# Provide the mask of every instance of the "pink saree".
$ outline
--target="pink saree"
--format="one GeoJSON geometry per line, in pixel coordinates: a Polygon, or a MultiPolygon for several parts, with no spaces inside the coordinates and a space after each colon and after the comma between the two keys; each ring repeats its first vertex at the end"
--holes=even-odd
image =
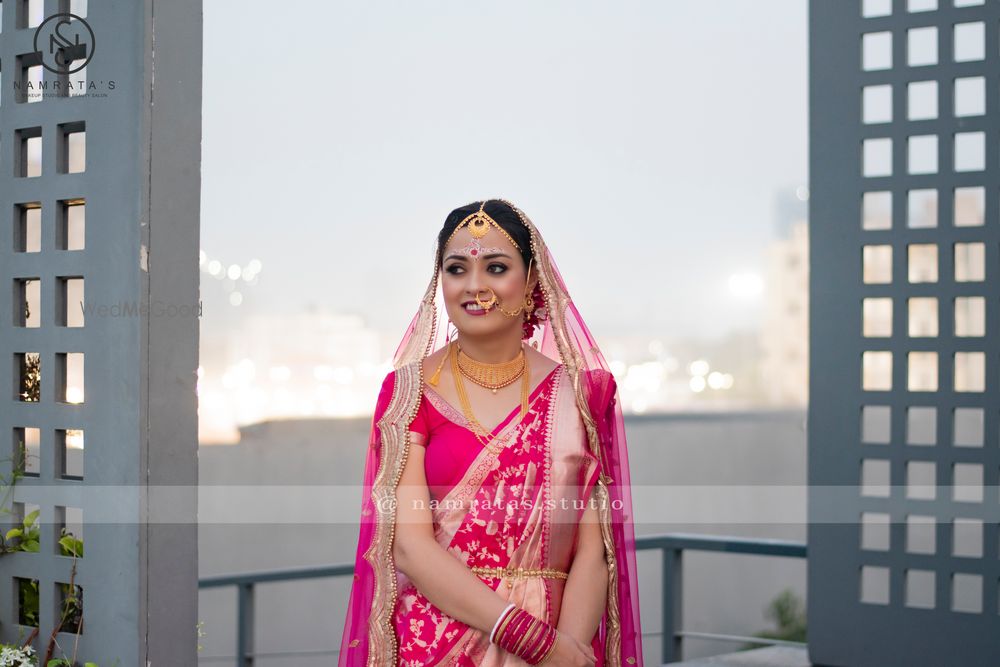
{"type": "MultiPolygon", "coordinates": [[[[531,221],[515,208],[531,232],[548,315],[531,340],[534,347],[559,363],[530,391],[528,412],[521,418],[518,404],[494,430],[501,450],[496,454],[483,447],[468,428],[464,415],[424,382],[421,359],[447,341],[437,337],[437,267],[421,306],[395,356],[394,370],[386,376],[375,406],[366,464],[355,571],[338,666],[413,667],[428,665],[526,665],[524,661],[489,642],[488,634],[455,619],[435,607],[392,563],[395,488],[411,445],[410,431],[425,434],[425,466],[436,540],[441,547],[468,566],[571,569],[579,520],[591,495],[598,506],[610,573],[606,609],[592,644],[599,666],[643,665],[631,501],[623,422],[614,379],[567,293],[550,255],[531,221]]],[[[484,574],[479,579],[506,599],[554,625],[558,625],[565,579],[536,577],[500,579],[484,574]]]]}

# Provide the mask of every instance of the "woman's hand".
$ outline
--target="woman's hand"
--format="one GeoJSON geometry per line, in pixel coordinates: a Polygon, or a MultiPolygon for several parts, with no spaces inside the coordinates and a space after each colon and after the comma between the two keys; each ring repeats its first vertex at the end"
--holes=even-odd
{"type": "Polygon", "coordinates": [[[546,667],[595,667],[596,659],[592,647],[583,644],[567,633],[557,630],[557,636],[553,650],[541,664],[546,667]]]}

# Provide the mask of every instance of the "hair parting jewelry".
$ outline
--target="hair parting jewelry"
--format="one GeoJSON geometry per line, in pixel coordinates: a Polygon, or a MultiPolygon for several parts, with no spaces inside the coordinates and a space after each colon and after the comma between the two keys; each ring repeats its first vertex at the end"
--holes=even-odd
{"type": "Polygon", "coordinates": [[[483,200],[478,211],[467,216],[461,221],[460,221],[447,240],[445,246],[458,231],[465,226],[476,240],[480,239],[488,233],[491,225],[505,236],[516,249],[520,251],[520,247],[510,234],[500,226],[498,222],[484,211],[485,204],[491,200],[483,200]]]}

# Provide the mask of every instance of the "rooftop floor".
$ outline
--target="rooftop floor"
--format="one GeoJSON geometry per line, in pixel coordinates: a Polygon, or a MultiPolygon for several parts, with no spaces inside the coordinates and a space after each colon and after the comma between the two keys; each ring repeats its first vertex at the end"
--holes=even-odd
{"type": "Polygon", "coordinates": [[[672,667],[811,667],[806,649],[780,646],[773,646],[736,652],[677,662],[667,663],[672,667]]]}

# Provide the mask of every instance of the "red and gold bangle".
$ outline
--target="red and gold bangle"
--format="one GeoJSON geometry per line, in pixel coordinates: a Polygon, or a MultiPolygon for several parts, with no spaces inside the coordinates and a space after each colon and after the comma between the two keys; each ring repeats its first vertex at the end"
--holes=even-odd
{"type": "Polygon", "coordinates": [[[557,635],[555,627],[518,607],[514,607],[510,613],[502,620],[495,634],[494,643],[511,653],[515,654],[529,664],[537,665],[550,654],[554,646],[557,635]]]}

